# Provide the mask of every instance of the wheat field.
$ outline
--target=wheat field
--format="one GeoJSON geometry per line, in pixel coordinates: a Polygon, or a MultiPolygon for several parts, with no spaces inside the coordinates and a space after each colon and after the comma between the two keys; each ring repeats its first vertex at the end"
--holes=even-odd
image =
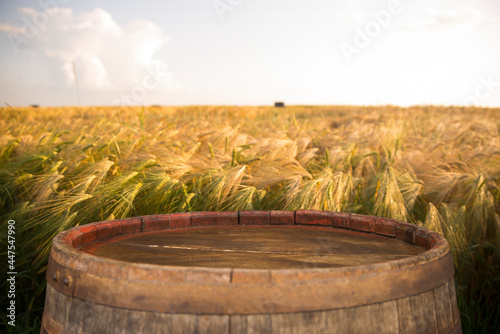
{"type": "MultiPolygon", "coordinates": [[[[0,203],[2,254],[6,258],[7,220],[16,220],[19,322],[26,333],[39,331],[46,284],[44,274],[52,238],[58,233],[71,227],[97,221],[160,213],[216,210],[286,210],[309,209],[354,212],[398,219],[425,226],[444,235],[450,243],[455,262],[458,299],[464,333],[491,333],[500,322],[500,158],[500,109],[424,106],[402,108],[393,106],[363,107],[350,106],[234,107],[197,106],[193,107],[112,107],[0,108],[0,203]]],[[[8,321],[2,312],[2,322],[8,321]]]]}

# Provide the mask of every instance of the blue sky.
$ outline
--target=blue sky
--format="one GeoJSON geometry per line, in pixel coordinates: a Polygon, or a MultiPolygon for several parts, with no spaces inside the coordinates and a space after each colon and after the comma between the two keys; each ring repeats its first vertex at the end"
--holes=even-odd
{"type": "Polygon", "coordinates": [[[72,62],[76,67],[82,105],[147,105],[151,104],[180,105],[214,104],[219,105],[268,105],[279,100],[291,104],[391,104],[402,105],[427,104],[500,106],[500,4],[497,0],[387,1],[268,0],[114,1],[43,0],[33,1],[3,1],[0,6],[0,102],[16,106],[39,104],[43,106],[79,105],[72,62]]]}

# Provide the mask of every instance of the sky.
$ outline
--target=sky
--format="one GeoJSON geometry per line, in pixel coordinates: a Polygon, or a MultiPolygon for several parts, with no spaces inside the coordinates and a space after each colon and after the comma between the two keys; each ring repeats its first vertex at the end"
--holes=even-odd
{"type": "Polygon", "coordinates": [[[116,105],[269,105],[282,100],[288,105],[397,105],[406,106],[422,104],[500,107],[500,2],[496,0],[383,0],[362,1],[352,0],[196,0],[184,1],[164,0],[120,1],[36,0],[22,1],[0,0],[0,104],[12,106],[116,105]]]}

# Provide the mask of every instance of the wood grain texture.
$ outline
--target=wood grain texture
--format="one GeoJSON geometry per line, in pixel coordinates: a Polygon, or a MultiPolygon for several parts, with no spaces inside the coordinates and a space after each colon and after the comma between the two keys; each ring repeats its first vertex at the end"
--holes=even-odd
{"type": "Polygon", "coordinates": [[[71,298],[63,294],[56,290],[51,286],[47,285],[46,291],[46,295],[44,313],[42,324],[42,327],[46,328],[46,331],[50,333],[63,333],[64,328],[64,324],[67,322],[68,310],[71,303],[71,298]]]}
{"type": "Polygon", "coordinates": [[[453,321],[455,325],[460,324],[460,313],[458,307],[456,295],[456,291],[454,279],[453,277],[449,282],[449,292],[452,309],[453,321]]]}
{"type": "Polygon", "coordinates": [[[231,329],[230,333],[261,333],[284,334],[304,333],[317,334],[328,334],[326,333],[339,334],[349,333],[358,334],[371,333],[375,334],[382,333],[399,333],[397,314],[397,305],[395,300],[390,302],[380,303],[354,308],[345,308],[333,310],[301,313],[282,313],[267,315],[253,315],[247,316],[235,315],[231,316],[231,329]]]}
{"type": "MultiPolygon", "coordinates": [[[[100,305],[67,296],[48,286],[45,310],[41,333],[60,334],[64,333],[87,334],[97,333],[102,334],[131,333],[229,333],[229,316],[209,315],[174,314],[127,310],[100,305]]],[[[235,333],[242,332],[246,331],[236,331],[235,333]]],[[[265,324],[259,328],[264,328],[265,324]]]]}
{"type": "Polygon", "coordinates": [[[400,333],[417,334],[430,334],[439,333],[437,323],[433,291],[429,291],[418,295],[402,298],[397,300],[398,310],[398,314],[400,333]]]}
{"type": "Polygon", "coordinates": [[[452,310],[451,300],[449,291],[449,287],[450,281],[435,289],[434,290],[434,299],[436,311],[436,315],[439,331],[441,333],[447,333],[455,326],[454,322],[452,310]]]}
{"type": "Polygon", "coordinates": [[[272,334],[271,318],[269,314],[259,314],[257,315],[234,315],[230,317],[230,333],[236,333],[259,334],[272,334]]]}
{"type": "MultiPolygon", "coordinates": [[[[461,333],[460,314],[457,305],[453,272],[453,263],[447,242],[442,236],[425,229],[404,222],[360,215],[313,211],[281,212],[273,211],[243,212],[210,212],[169,214],[88,224],[62,233],[54,238],[47,270],[47,293],[41,333],[271,333],[275,334],[302,333],[369,333],[461,333]],[[153,235],[159,231],[172,231],[178,233],[194,227],[227,229],[227,224],[237,229],[278,229],[297,230],[298,236],[306,229],[312,229],[321,234],[317,246],[325,245],[324,240],[329,233],[341,229],[348,233],[385,239],[389,236],[426,249],[419,254],[400,259],[367,264],[351,264],[344,267],[320,267],[317,253],[309,254],[315,265],[311,267],[298,266],[290,269],[228,266],[208,268],[201,263],[191,267],[116,261],[82,252],[87,244],[126,238],[131,239],[130,235],[153,235]]],[[[294,254],[287,246],[297,241],[294,237],[285,247],[287,258],[294,254]]],[[[293,252],[302,251],[305,244],[300,239],[293,252]]],[[[237,249],[224,245],[223,252],[236,253],[237,249]]],[[[201,241],[191,247],[199,256],[201,241]]],[[[256,254],[263,250],[250,247],[249,253],[256,254]]],[[[329,251],[338,252],[339,248],[329,247],[329,251]]],[[[333,246],[333,241],[327,238],[327,245],[333,246]]],[[[177,246],[170,242],[165,247],[177,246]]]]}
{"type": "Polygon", "coordinates": [[[308,312],[304,313],[291,313],[275,314],[271,315],[272,334],[290,334],[309,333],[313,334],[324,333],[323,328],[324,328],[325,318],[327,312],[308,312]]]}
{"type": "MultiPolygon", "coordinates": [[[[449,289],[450,282],[429,292],[396,300],[357,307],[311,312],[244,315],[209,315],[175,314],[130,310],[95,304],[75,298],[69,297],[49,286],[47,290],[47,295],[43,325],[41,333],[57,334],[62,333],[73,333],[77,334],[98,333],[106,334],[111,333],[233,333],[293,334],[298,333],[323,334],[330,333],[334,334],[423,333],[462,333],[459,322],[452,325],[448,322],[447,328],[439,324],[438,315],[436,311],[436,296],[446,296],[445,289],[449,289]]],[[[450,306],[446,314],[449,319],[453,319],[451,308],[451,299],[447,302],[439,299],[441,304],[450,306]]]]}

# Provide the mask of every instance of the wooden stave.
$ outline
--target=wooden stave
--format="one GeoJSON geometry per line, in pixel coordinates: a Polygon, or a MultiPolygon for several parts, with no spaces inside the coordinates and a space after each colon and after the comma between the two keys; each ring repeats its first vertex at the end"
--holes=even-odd
{"type": "MultiPolygon", "coordinates": [[[[46,309],[43,320],[41,333],[57,334],[62,333],[181,333],[195,332],[195,328],[200,333],[368,333],[461,333],[459,312],[451,297],[447,303],[451,311],[440,315],[436,306],[441,300],[435,297],[433,302],[420,305],[426,309],[421,314],[431,313],[432,317],[401,317],[400,314],[411,314],[410,300],[420,296],[410,296],[400,299],[357,307],[297,313],[276,313],[241,315],[200,315],[130,310],[99,305],[76,298],[67,296],[48,286],[46,309]],[[108,326],[111,320],[114,326],[108,326]]],[[[428,301],[428,295],[436,295],[436,290],[444,288],[454,292],[454,281],[452,280],[439,287],[424,294],[423,300],[428,301]]]]}

